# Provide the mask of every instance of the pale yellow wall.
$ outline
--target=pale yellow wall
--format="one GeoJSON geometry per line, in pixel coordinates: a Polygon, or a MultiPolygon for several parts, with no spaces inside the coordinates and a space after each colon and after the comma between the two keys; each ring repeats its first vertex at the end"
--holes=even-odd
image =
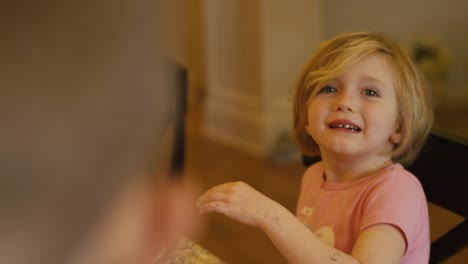
{"type": "Polygon", "coordinates": [[[207,69],[210,75],[208,86],[224,87],[223,89],[233,90],[247,96],[258,96],[261,84],[260,73],[260,39],[258,26],[259,24],[259,6],[258,1],[216,1],[205,0],[205,21],[206,43],[205,47],[207,62],[207,69]]]}
{"type": "Polygon", "coordinates": [[[205,75],[203,34],[202,18],[203,14],[202,9],[202,1],[198,0],[172,0],[166,2],[165,9],[165,13],[170,14],[165,16],[164,31],[164,36],[162,40],[164,43],[164,49],[165,55],[187,67],[189,75],[189,104],[194,106],[204,89],[205,75]]]}

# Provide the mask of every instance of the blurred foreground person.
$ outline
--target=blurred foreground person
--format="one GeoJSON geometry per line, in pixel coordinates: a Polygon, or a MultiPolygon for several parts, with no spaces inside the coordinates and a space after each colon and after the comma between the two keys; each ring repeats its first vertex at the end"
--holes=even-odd
{"type": "Polygon", "coordinates": [[[129,1],[74,0],[70,1],[49,0],[41,1],[16,0],[0,2],[0,147],[0,263],[16,264],[27,263],[61,264],[66,263],[130,263],[151,263],[177,233],[189,230],[192,224],[186,199],[188,194],[181,183],[170,182],[160,173],[163,163],[162,142],[171,122],[171,97],[168,78],[162,69],[159,51],[158,29],[160,8],[155,2],[129,1]]]}

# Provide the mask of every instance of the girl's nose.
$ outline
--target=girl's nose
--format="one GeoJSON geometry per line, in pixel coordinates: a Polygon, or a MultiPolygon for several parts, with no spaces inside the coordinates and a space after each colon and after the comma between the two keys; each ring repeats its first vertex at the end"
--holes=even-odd
{"type": "Polygon", "coordinates": [[[351,96],[344,94],[343,94],[336,98],[335,107],[335,108],[337,111],[354,112],[355,108],[354,110],[355,107],[352,100],[351,96]]]}

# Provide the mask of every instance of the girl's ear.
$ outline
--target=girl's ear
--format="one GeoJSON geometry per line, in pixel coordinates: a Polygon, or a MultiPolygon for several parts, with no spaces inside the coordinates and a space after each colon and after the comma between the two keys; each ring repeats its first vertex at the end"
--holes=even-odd
{"type": "Polygon", "coordinates": [[[401,133],[397,132],[394,132],[390,137],[390,141],[394,144],[400,144],[401,142],[401,133]]]}
{"type": "Polygon", "coordinates": [[[305,130],[308,135],[311,136],[310,128],[308,124],[305,125],[305,130]]]}
{"type": "Polygon", "coordinates": [[[397,124],[395,130],[390,137],[390,142],[394,144],[400,144],[401,142],[401,129],[400,124],[397,124]]]}

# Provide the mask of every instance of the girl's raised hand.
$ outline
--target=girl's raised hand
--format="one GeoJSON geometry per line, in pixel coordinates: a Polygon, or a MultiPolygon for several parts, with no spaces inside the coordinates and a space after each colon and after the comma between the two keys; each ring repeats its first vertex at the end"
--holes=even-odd
{"type": "Polygon", "coordinates": [[[230,182],[213,187],[200,196],[197,202],[201,213],[212,212],[217,212],[225,215],[241,223],[254,227],[259,227],[264,220],[269,216],[277,205],[274,201],[256,190],[244,182],[230,182]]]}

